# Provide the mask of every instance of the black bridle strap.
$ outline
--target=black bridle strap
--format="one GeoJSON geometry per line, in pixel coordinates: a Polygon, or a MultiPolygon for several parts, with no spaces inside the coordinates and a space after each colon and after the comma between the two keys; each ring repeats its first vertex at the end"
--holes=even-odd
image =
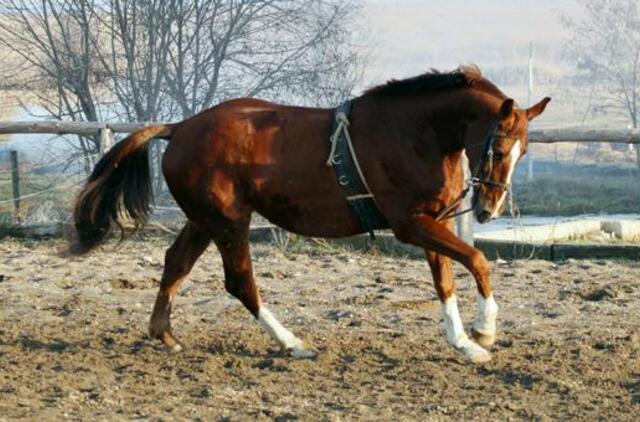
{"type": "Polygon", "coordinates": [[[499,121],[497,119],[492,125],[484,141],[480,143],[471,146],[471,150],[481,146],[484,147],[481,158],[475,168],[472,177],[466,181],[467,186],[454,201],[439,212],[436,217],[436,221],[440,221],[456,217],[472,211],[475,206],[475,202],[467,209],[450,214],[450,212],[456,209],[470,191],[472,187],[483,185],[487,185],[496,188],[500,188],[506,191],[510,189],[511,184],[498,182],[489,179],[493,170],[493,145],[497,136],[506,137],[510,136],[503,132],[498,132],[499,121]],[[476,176],[480,172],[482,165],[489,158],[490,169],[485,178],[480,178],[476,176]]]}
{"type": "Polygon", "coordinates": [[[476,165],[474,169],[472,174],[472,178],[478,178],[482,166],[485,161],[488,157],[493,155],[492,149],[495,139],[499,123],[498,119],[491,124],[490,129],[485,138],[484,143],[484,148],[482,152],[481,158],[476,165]]]}
{"type": "Polygon", "coordinates": [[[463,190],[459,196],[450,204],[440,211],[436,217],[436,221],[440,221],[457,217],[458,216],[472,211],[473,207],[472,206],[465,210],[457,212],[453,214],[449,215],[451,211],[455,210],[464,199],[471,189],[472,185],[468,183],[467,187],[463,190]]]}
{"type": "Polygon", "coordinates": [[[467,179],[467,186],[453,202],[441,210],[436,217],[436,221],[440,221],[454,218],[472,211],[475,207],[475,203],[468,208],[467,209],[450,214],[464,199],[470,191],[472,186],[477,186],[481,184],[486,184],[495,187],[501,188],[505,190],[509,190],[511,185],[487,180],[482,181],[482,180],[474,178],[467,179]]]}

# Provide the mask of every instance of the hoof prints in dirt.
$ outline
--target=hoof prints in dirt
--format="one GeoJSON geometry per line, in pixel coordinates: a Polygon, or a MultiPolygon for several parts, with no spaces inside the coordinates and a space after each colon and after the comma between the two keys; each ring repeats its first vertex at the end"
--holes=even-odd
{"type": "MultiPolygon", "coordinates": [[[[161,343],[145,335],[160,273],[155,262],[140,261],[142,255],[154,257],[170,242],[145,238],[144,242],[124,241],[116,251],[97,251],[91,260],[64,261],[51,254],[56,242],[38,242],[28,247],[14,240],[0,241],[0,257],[13,253],[8,265],[0,258],[0,273],[6,276],[0,287],[0,418],[34,420],[93,419],[210,420],[459,420],[512,419],[635,420],[640,404],[640,340],[636,330],[640,315],[640,267],[635,263],[607,262],[587,267],[582,260],[561,265],[542,261],[518,261],[493,265],[495,293],[499,306],[499,337],[491,350],[494,360],[481,366],[468,365],[448,346],[441,329],[439,303],[431,286],[426,261],[341,252],[339,257],[329,249],[320,255],[289,251],[286,255],[265,244],[253,245],[263,298],[284,325],[322,352],[313,360],[286,359],[241,305],[225,292],[220,258],[211,250],[205,254],[175,298],[174,332],[187,347],[181,355],[167,354],[161,343]]],[[[463,321],[471,326],[475,311],[475,285],[464,269],[454,264],[463,321]]]]}
{"type": "Polygon", "coordinates": [[[150,279],[136,280],[134,281],[126,279],[119,278],[117,279],[112,279],[110,282],[111,287],[115,289],[148,289],[155,288],[159,286],[159,280],[151,278],[150,279]]]}

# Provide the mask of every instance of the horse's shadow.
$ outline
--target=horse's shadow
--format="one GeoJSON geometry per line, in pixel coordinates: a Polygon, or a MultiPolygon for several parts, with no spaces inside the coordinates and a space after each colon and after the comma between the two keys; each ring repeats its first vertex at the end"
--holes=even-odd
{"type": "Polygon", "coordinates": [[[46,342],[35,338],[30,335],[22,335],[16,342],[24,349],[28,351],[37,351],[42,350],[55,353],[63,353],[68,349],[73,346],[73,344],[60,339],[54,339],[50,341],[46,342]]]}
{"type": "Polygon", "coordinates": [[[623,383],[624,388],[628,391],[631,397],[631,399],[634,404],[639,404],[640,406],[640,373],[636,373],[637,378],[638,376],[637,381],[624,384],[623,383]]]}
{"type": "Polygon", "coordinates": [[[540,376],[532,373],[510,369],[496,369],[480,368],[479,373],[484,376],[493,376],[500,380],[505,384],[510,385],[516,385],[529,390],[536,384],[540,383],[544,379],[540,376]]]}

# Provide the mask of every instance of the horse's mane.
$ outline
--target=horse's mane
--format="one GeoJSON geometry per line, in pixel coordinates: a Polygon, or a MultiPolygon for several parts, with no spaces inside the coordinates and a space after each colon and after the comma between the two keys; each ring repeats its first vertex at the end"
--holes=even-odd
{"type": "Polygon", "coordinates": [[[435,69],[421,75],[405,79],[399,80],[392,79],[385,84],[373,87],[365,91],[363,96],[397,96],[417,94],[430,94],[453,89],[474,87],[491,94],[503,97],[504,95],[494,84],[484,78],[479,68],[475,65],[464,65],[451,72],[441,72],[435,69]]]}

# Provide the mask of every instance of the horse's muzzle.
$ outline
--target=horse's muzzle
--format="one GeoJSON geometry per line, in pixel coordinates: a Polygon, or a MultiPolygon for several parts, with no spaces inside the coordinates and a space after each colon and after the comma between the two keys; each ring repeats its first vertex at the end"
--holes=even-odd
{"type": "Polygon", "coordinates": [[[485,210],[481,211],[483,212],[477,213],[476,214],[476,218],[479,223],[483,224],[489,222],[491,219],[491,213],[485,210]]]}

